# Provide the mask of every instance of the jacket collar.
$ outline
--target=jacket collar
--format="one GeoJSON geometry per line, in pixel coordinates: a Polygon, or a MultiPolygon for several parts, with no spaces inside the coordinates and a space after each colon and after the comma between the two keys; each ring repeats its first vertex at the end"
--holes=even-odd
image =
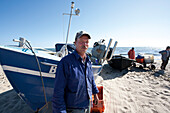
{"type": "MultiPolygon", "coordinates": [[[[75,55],[76,59],[81,60],[82,60],[81,56],[78,54],[76,50],[72,53],[75,55]]],[[[86,62],[89,62],[90,60],[89,56],[86,54],[86,62]]]]}

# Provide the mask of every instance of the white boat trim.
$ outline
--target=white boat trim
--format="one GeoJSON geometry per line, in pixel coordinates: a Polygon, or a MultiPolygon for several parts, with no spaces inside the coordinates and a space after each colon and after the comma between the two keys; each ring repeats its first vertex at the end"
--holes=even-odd
{"type": "MultiPolygon", "coordinates": [[[[40,76],[40,72],[38,71],[31,70],[17,67],[10,66],[6,65],[2,65],[3,70],[6,71],[4,70],[9,71],[16,72],[26,74],[37,76],[40,76]]],[[[55,74],[53,73],[48,73],[42,72],[42,76],[44,77],[55,78],[55,74]]]]}
{"type": "Polygon", "coordinates": [[[92,68],[101,68],[103,66],[101,65],[92,65],[92,68]]]}

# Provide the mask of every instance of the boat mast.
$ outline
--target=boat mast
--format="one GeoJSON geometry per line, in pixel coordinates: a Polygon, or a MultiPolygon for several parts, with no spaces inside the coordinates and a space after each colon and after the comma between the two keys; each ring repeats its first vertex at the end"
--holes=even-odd
{"type": "Polygon", "coordinates": [[[80,11],[81,10],[76,8],[75,13],[76,14],[72,14],[74,6],[74,2],[71,2],[71,9],[70,14],[64,13],[62,14],[65,15],[70,15],[68,27],[66,40],[65,49],[65,55],[64,56],[68,55],[66,54],[67,52],[67,46],[69,33],[71,23],[71,19],[72,15],[79,16],[80,11]]]}

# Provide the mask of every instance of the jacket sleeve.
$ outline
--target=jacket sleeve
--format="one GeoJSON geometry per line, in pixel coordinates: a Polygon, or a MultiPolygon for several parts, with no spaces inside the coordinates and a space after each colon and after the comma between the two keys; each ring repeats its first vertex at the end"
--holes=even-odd
{"type": "Polygon", "coordinates": [[[53,103],[53,113],[66,113],[66,108],[64,96],[64,92],[66,85],[65,69],[64,66],[63,62],[61,61],[58,65],[56,73],[55,82],[53,97],[52,101],[53,103]]]}
{"type": "Polygon", "coordinates": [[[163,51],[159,51],[160,55],[162,52],[163,51]]]}
{"type": "Polygon", "coordinates": [[[165,54],[167,52],[164,50],[158,52],[161,54],[165,54]]]}

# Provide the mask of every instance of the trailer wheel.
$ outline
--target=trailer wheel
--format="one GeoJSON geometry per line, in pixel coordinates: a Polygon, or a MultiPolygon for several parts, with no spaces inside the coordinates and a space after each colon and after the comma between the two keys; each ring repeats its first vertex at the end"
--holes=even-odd
{"type": "Polygon", "coordinates": [[[151,65],[151,69],[154,70],[156,69],[155,65],[151,65]]]}
{"type": "Polygon", "coordinates": [[[143,69],[143,66],[141,65],[138,67],[141,69],[143,69]]]}
{"type": "Polygon", "coordinates": [[[136,67],[136,65],[133,61],[132,66],[135,67],[136,67]]]}

